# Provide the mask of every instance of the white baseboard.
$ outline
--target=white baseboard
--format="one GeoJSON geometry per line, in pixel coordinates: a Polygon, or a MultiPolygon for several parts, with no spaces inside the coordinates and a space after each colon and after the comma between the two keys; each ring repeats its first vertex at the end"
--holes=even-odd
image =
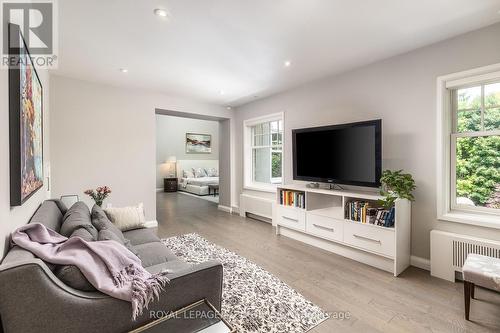
{"type": "Polygon", "coordinates": [[[415,267],[420,268],[425,270],[430,271],[430,260],[428,259],[423,258],[415,256],[412,255],[410,258],[410,265],[415,267]]]}
{"type": "Polygon", "coordinates": [[[147,228],[154,228],[158,227],[158,223],[157,220],[154,220],[150,221],[146,221],[144,226],[147,228]]]}
{"type": "Polygon", "coordinates": [[[234,214],[238,214],[239,216],[239,206],[232,206],[232,213],[234,214]]]}
{"type": "Polygon", "coordinates": [[[231,207],[220,205],[218,205],[218,209],[225,212],[232,213],[232,211],[231,207]]]}
{"type": "Polygon", "coordinates": [[[156,192],[163,192],[164,189],[162,188],[156,188],[156,192]]]}

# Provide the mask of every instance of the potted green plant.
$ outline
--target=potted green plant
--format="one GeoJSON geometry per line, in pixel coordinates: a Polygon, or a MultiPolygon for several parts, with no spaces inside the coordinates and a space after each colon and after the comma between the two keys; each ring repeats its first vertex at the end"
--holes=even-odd
{"type": "Polygon", "coordinates": [[[390,170],[384,170],[382,174],[381,180],[382,186],[380,193],[382,195],[386,198],[380,201],[381,205],[386,209],[390,209],[394,206],[394,202],[399,198],[403,198],[411,201],[415,201],[412,192],[416,187],[415,182],[411,174],[403,173],[403,170],[392,171],[390,170]]]}

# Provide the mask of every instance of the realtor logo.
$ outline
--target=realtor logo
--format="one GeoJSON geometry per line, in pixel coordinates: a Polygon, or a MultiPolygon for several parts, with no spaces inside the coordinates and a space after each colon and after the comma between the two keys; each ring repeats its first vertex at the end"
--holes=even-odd
{"type": "Polygon", "coordinates": [[[22,42],[15,36],[9,36],[8,24],[12,23],[18,26],[34,63],[38,67],[52,69],[56,68],[57,58],[56,53],[57,49],[55,12],[57,14],[55,0],[33,1],[3,0],[1,5],[2,11],[2,54],[3,58],[1,67],[5,68],[6,60],[9,56],[9,50],[23,48],[22,42]]]}

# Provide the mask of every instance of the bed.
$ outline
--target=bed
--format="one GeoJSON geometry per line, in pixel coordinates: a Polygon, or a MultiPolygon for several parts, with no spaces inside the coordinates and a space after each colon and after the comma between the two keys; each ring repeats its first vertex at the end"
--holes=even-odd
{"type": "Polygon", "coordinates": [[[179,179],[178,190],[201,196],[208,195],[209,193],[209,185],[215,184],[219,185],[218,168],[218,160],[177,160],[177,174],[179,179]],[[208,176],[208,175],[201,176],[198,173],[197,177],[193,173],[193,169],[216,170],[217,172],[216,176],[212,175],[208,176]],[[186,172],[191,174],[187,175],[186,172]]]}

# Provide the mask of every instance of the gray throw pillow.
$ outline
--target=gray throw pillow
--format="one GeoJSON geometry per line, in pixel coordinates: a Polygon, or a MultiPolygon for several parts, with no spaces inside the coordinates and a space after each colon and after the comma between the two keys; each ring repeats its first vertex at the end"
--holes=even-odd
{"type": "Polygon", "coordinates": [[[63,282],[67,285],[75,289],[85,291],[96,291],[96,288],[92,285],[90,283],[83,274],[77,266],[71,265],[59,265],[54,269],[54,274],[63,282]]]}
{"type": "Polygon", "coordinates": [[[92,209],[91,217],[92,221],[92,225],[99,231],[104,230],[108,230],[116,235],[120,241],[121,244],[125,244],[126,240],[122,233],[108,218],[102,208],[95,204],[92,209]]]}
{"type": "MultiPolygon", "coordinates": [[[[84,291],[96,291],[95,287],[89,282],[77,266],[71,265],[57,265],[54,270],[54,274],[64,283],[72,288],[84,291]]],[[[86,241],[94,241],[96,240],[93,236],[87,229],[83,228],[78,228],[71,234],[69,238],[75,237],[79,237],[86,241]]]]}
{"type": "Polygon", "coordinates": [[[133,253],[134,253],[137,257],[138,253],[134,247],[128,239],[125,239],[125,242],[122,242],[122,241],[116,234],[112,232],[108,229],[103,229],[99,231],[98,237],[98,241],[109,240],[111,240],[119,243],[125,246],[129,251],[133,253]]]}
{"type": "Polygon", "coordinates": [[[71,234],[70,238],[75,237],[79,237],[88,242],[94,241],[96,240],[93,236],[87,229],[83,228],[78,228],[71,234]]]}
{"type": "Polygon", "coordinates": [[[86,229],[92,236],[95,241],[97,238],[97,231],[91,222],[90,212],[87,206],[84,202],[77,202],[68,209],[63,218],[63,221],[60,230],[60,234],[64,236],[69,237],[76,230],[82,228],[86,229]]]}
{"type": "Polygon", "coordinates": [[[66,213],[68,209],[66,205],[59,199],[49,199],[46,201],[51,201],[55,203],[63,215],[64,214],[66,213]]]}

